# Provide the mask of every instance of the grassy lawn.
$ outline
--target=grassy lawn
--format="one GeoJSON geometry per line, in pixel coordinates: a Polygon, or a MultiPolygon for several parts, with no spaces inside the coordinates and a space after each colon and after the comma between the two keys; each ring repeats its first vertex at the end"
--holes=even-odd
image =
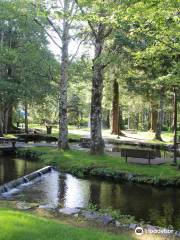
{"type": "MultiPolygon", "coordinates": [[[[134,134],[129,134],[128,132],[124,131],[127,137],[135,137],[137,139],[142,140],[143,138],[144,142],[145,142],[153,144],[162,144],[160,145],[169,144],[173,144],[173,132],[171,131],[163,131],[161,135],[164,142],[158,141],[159,140],[154,140],[154,136],[155,134],[153,132],[149,131],[143,132],[145,131],[138,131],[134,134]]],[[[68,125],[69,133],[68,135],[69,139],[79,139],[83,136],[85,136],[89,134],[90,129],[86,127],[77,128],[77,126],[70,125],[69,127],[68,125]]],[[[35,124],[29,124],[29,128],[34,129],[39,129],[43,132],[42,133],[46,134],[46,129],[45,125],[35,124]]],[[[59,131],[58,125],[53,125],[52,128],[52,132],[51,136],[57,137],[58,139],[59,131]]],[[[114,138],[118,137],[110,134],[110,130],[108,129],[103,129],[102,131],[103,135],[108,136],[114,138]]],[[[6,135],[6,137],[15,137],[12,135],[6,135]]],[[[180,132],[178,132],[178,137],[180,134],[180,132]]],[[[133,138],[132,139],[133,142],[133,138]]]]}
{"type": "MultiPolygon", "coordinates": [[[[125,159],[122,157],[117,157],[105,155],[103,156],[95,156],[91,155],[87,152],[76,150],[65,151],[65,152],[57,150],[58,149],[47,147],[35,147],[30,149],[32,151],[39,152],[43,152],[43,155],[41,157],[45,165],[49,165],[53,164],[58,166],[62,170],[67,171],[73,169],[78,169],[91,168],[96,169],[98,168],[107,169],[113,172],[118,171],[123,171],[142,175],[152,177],[169,178],[180,177],[180,171],[175,167],[168,164],[161,165],[157,166],[150,165],[140,165],[128,163],[125,163],[125,159]]],[[[23,149],[19,151],[24,151],[23,149]]]]}
{"type": "MultiPolygon", "coordinates": [[[[29,124],[29,128],[39,129],[42,130],[43,133],[46,134],[46,127],[43,125],[33,124],[29,124]]],[[[57,137],[58,139],[59,131],[58,125],[54,125],[52,129],[52,134],[49,136],[57,137]]],[[[78,134],[69,133],[68,136],[70,140],[70,138],[73,139],[79,139],[82,137],[80,136],[82,135],[78,134]]],[[[76,129],[74,126],[70,126],[67,128],[72,129],[76,129]]]]}
{"type": "MultiPolygon", "coordinates": [[[[172,144],[173,142],[173,134],[172,130],[171,132],[166,131],[162,131],[161,135],[162,139],[164,142],[157,140],[154,139],[155,135],[156,134],[150,131],[145,131],[147,132],[141,131],[139,131],[135,134],[133,134],[137,137],[136,138],[144,139],[146,142],[156,144],[172,144]]],[[[178,134],[179,136],[179,133],[178,134]]]]}
{"type": "MultiPolygon", "coordinates": [[[[68,138],[71,139],[80,139],[81,137],[81,135],[79,134],[68,133],[68,138]]],[[[58,138],[59,137],[59,133],[57,131],[56,133],[54,132],[50,135],[48,136],[52,136],[58,138]]]]}
{"type": "Polygon", "coordinates": [[[40,217],[26,213],[10,210],[4,210],[0,209],[0,239],[3,240],[131,240],[135,239],[131,235],[127,234],[116,235],[89,228],[81,228],[72,226],[61,222],[40,217]]]}
{"type": "Polygon", "coordinates": [[[11,139],[12,138],[16,138],[15,135],[11,134],[4,134],[4,137],[7,138],[11,139]]]}

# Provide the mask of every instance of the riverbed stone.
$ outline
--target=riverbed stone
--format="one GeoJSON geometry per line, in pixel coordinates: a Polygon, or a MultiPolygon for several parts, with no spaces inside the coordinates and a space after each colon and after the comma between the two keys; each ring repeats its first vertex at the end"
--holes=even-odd
{"type": "Polygon", "coordinates": [[[79,214],[77,213],[73,215],[75,216],[74,217],[78,218],[79,216],[79,214]]]}
{"type": "Polygon", "coordinates": [[[101,222],[105,225],[106,225],[110,224],[113,220],[113,218],[109,215],[101,215],[103,216],[99,216],[97,220],[101,222]]]}
{"type": "Polygon", "coordinates": [[[63,209],[59,209],[59,212],[66,215],[71,215],[76,214],[80,212],[80,209],[74,208],[61,208],[63,209]]]}
{"type": "Polygon", "coordinates": [[[96,213],[97,212],[92,212],[84,210],[82,212],[82,216],[83,216],[88,219],[96,219],[100,218],[100,214],[96,213]]]}
{"type": "Polygon", "coordinates": [[[48,210],[55,209],[55,206],[54,206],[50,204],[47,204],[43,205],[39,205],[40,210],[41,209],[45,209],[48,210]]]}
{"type": "Polygon", "coordinates": [[[120,222],[116,220],[115,222],[115,226],[118,227],[122,226],[121,225],[121,223],[120,222]]]}
{"type": "Polygon", "coordinates": [[[21,202],[17,202],[16,204],[16,208],[22,210],[27,210],[38,207],[39,205],[36,203],[21,202]]]}
{"type": "Polygon", "coordinates": [[[129,173],[127,177],[128,181],[132,180],[134,176],[133,174],[129,173]]]}

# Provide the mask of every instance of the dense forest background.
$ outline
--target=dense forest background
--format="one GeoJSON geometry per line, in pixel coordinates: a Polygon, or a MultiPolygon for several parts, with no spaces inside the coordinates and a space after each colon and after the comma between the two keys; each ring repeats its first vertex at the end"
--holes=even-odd
{"type": "Polygon", "coordinates": [[[59,147],[64,149],[68,148],[68,125],[74,125],[78,127],[91,127],[91,153],[103,153],[103,144],[101,128],[111,128],[112,134],[123,134],[122,130],[131,129],[155,132],[155,138],[161,140],[161,131],[173,131],[175,124],[180,128],[179,103],[179,89],[180,84],[179,75],[179,7],[178,2],[173,0],[131,1],[88,1],[84,0],[80,1],[69,0],[53,1],[1,0],[0,5],[1,12],[0,19],[0,135],[15,132],[22,126],[28,134],[28,123],[49,124],[47,125],[59,124],[59,147]]]}

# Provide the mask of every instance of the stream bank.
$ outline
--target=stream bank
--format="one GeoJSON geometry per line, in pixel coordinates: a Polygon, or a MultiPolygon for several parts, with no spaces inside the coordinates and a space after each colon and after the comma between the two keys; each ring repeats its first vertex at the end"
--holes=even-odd
{"type": "Polygon", "coordinates": [[[157,186],[172,187],[180,187],[180,171],[177,167],[167,164],[160,166],[137,166],[139,165],[125,163],[122,157],[117,158],[117,157],[106,156],[106,155],[101,158],[96,157],[100,162],[93,162],[93,156],[86,152],[87,160],[85,158],[83,163],[83,159],[78,161],[78,153],[80,158],[84,158],[85,155],[80,151],[69,151],[69,153],[73,153],[71,155],[66,157],[63,152],[58,152],[58,150],[54,149],[51,152],[50,148],[34,148],[28,149],[18,149],[16,154],[19,157],[42,162],[46,165],[54,165],[58,169],[64,172],[70,173],[78,177],[97,177],[103,179],[108,179],[113,180],[119,182],[129,182],[141,184],[145,184],[157,186]],[[112,158],[112,164],[108,166],[106,159],[106,157],[109,162],[112,158]],[[113,165],[113,161],[117,161],[115,164],[119,166],[115,168],[113,165]],[[73,156],[74,152],[74,160],[70,160],[73,156]],[[102,161],[103,158],[106,160],[103,164],[102,161]],[[152,172],[152,176],[148,173],[152,172]]]}

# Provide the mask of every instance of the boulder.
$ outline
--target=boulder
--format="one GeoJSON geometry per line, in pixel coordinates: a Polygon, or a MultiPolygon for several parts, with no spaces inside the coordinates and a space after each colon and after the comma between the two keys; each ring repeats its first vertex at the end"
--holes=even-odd
{"type": "Polygon", "coordinates": [[[63,209],[59,209],[59,212],[66,215],[72,215],[76,214],[80,212],[80,209],[74,208],[61,208],[63,209]]]}

